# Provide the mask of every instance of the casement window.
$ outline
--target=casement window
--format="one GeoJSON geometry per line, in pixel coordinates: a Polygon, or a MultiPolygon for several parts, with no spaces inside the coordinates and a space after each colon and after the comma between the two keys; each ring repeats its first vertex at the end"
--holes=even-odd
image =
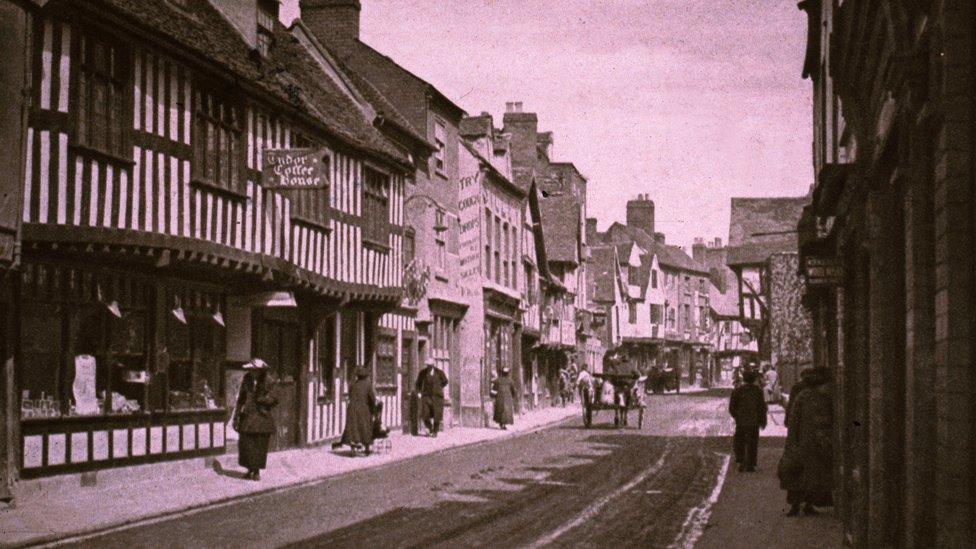
{"type": "Polygon", "coordinates": [[[198,91],[195,98],[193,149],[193,180],[241,194],[243,188],[241,175],[243,154],[241,124],[241,109],[239,105],[227,99],[206,92],[198,91]]]}
{"type": "Polygon", "coordinates": [[[512,288],[518,289],[517,271],[519,262],[518,259],[519,253],[517,230],[516,226],[512,226],[511,231],[512,232],[511,239],[512,246],[511,253],[512,277],[512,288]]]}
{"type": "Polygon", "coordinates": [[[628,302],[628,322],[631,324],[635,324],[637,321],[637,304],[634,302],[628,302]]]}
{"type": "Polygon", "coordinates": [[[658,324],[662,323],[663,319],[663,306],[656,304],[650,304],[649,308],[650,310],[650,322],[653,324],[658,324]]]}
{"type": "Polygon", "coordinates": [[[371,243],[383,246],[388,246],[390,228],[389,219],[389,206],[390,180],[388,175],[366,166],[365,171],[365,183],[363,205],[363,215],[365,224],[363,238],[371,243]]]}
{"type": "Polygon", "coordinates": [[[495,228],[493,245],[494,261],[495,267],[494,280],[496,284],[501,284],[501,259],[500,255],[501,237],[501,229],[502,227],[500,218],[496,215],[494,222],[494,228],[495,228]]]}
{"type": "Polygon", "coordinates": [[[434,143],[437,148],[433,156],[435,169],[437,171],[443,171],[445,164],[446,133],[444,123],[439,120],[435,120],[434,125],[434,143]]]}
{"type": "Polygon", "coordinates": [[[658,288],[658,274],[657,270],[652,270],[651,273],[651,284],[654,289],[658,288]]]}
{"type": "Polygon", "coordinates": [[[639,273],[639,268],[635,266],[628,266],[628,284],[634,286],[640,286],[639,273]]]}
{"type": "Polygon", "coordinates": [[[260,54],[265,57],[269,55],[272,39],[276,15],[275,16],[276,7],[271,0],[262,0],[258,2],[257,11],[257,48],[260,54]]]}
{"type": "MultiPolygon", "coordinates": [[[[447,252],[446,241],[443,237],[443,232],[438,231],[435,238],[436,250],[436,266],[443,271],[446,267],[446,258],[447,252]]],[[[446,227],[445,220],[445,214],[444,210],[437,208],[435,215],[435,227],[441,228],[446,227]]]]}
{"type": "Polygon", "coordinates": [[[530,306],[536,304],[537,297],[534,276],[534,268],[530,265],[525,265],[525,276],[526,300],[530,306]]]}
{"type": "Polygon", "coordinates": [[[416,240],[414,230],[411,228],[405,231],[402,246],[403,265],[407,266],[414,260],[416,251],[416,240]]]}
{"type": "Polygon", "coordinates": [[[492,214],[490,210],[486,208],[485,211],[485,226],[484,249],[485,253],[484,262],[484,273],[485,279],[490,280],[492,279],[492,252],[491,237],[493,233],[492,230],[492,214]]]}
{"type": "Polygon", "coordinates": [[[391,388],[397,387],[396,344],[396,336],[383,333],[378,335],[376,345],[376,366],[375,383],[376,387],[391,388]]]}
{"type": "Polygon", "coordinates": [[[509,225],[505,222],[502,229],[503,239],[502,247],[503,261],[502,273],[503,271],[502,280],[502,284],[506,286],[510,286],[510,267],[509,263],[510,251],[509,225]]]}
{"type": "Polygon", "coordinates": [[[74,144],[119,159],[129,159],[132,153],[128,143],[129,132],[128,128],[132,121],[128,65],[128,54],[122,47],[88,34],[81,34],[77,41],[79,63],[77,73],[74,112],[74,144]]]}

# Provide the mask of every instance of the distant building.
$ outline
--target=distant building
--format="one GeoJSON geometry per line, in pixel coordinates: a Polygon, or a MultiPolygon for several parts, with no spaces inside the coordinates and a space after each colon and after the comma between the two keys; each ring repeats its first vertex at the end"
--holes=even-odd
{"type": "Polygon", "coordinates": [[[740,322],[757,342],[760,360],[770,362],[778,371],[784,387],[788,387],[798,379],[798,370],[812,366],[812,351],[809,341],[811,319],[799,300],[802,282],[797,269],[790,270],[789,265],[796,265],[797,247],[796,226],[805,205],[809,203],[809,197],[776,197],[772,198],[732,198],[731,203],[729,242],[726,260],[728,266],[736,273],[739,298],[740,322]]]}

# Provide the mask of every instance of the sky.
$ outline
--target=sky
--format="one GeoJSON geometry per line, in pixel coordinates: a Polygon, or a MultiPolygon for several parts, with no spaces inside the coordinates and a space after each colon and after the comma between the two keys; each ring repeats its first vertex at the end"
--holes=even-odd
{"type": "MultiPolygon", "coordinates": [[[[523,101],[525,111],[538,113],[540,131],[554,131],[553,160],[573,162],[588,179],[588,215],[599,219],[599,230],[625,218],[626,200],[647,193],[655,203],[657,230],[667,235],[667,242],[689,247],[695,237],[728,239],[730,197],[804,195],[813,181],[811,153],[812,85],[800,77],[805,45],[806,19],[793,0],[362,0],[361,39],[429,82],[470,114],[492,112],[499,127],[506,101],[523,101]]],[[[288,24],[298,13],[298,0],[283,0],[281,17],[288,24]]]]}

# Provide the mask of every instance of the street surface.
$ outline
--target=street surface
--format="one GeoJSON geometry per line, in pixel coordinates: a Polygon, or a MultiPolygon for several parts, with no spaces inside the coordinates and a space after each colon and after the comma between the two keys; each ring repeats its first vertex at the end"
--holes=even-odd
{"type": "Polygon", "coordinates": [[[461,448],[333,478],[312,485],[277,492],[152,523],[116,531],[75,544],[80,547],[257,547],[290,545],[327,547],[588,546],[663,546],[693,543],[707,519],[707,506],[728,463],[730,421],[726,412],[728,390],[693,394],[649,396],[643,430],[636,429],[636,412],[632,415],[630,429],[613,430],[610,412],[598,412],[592,429],[585,429],[579,417],[525,436],[461,448]]]}

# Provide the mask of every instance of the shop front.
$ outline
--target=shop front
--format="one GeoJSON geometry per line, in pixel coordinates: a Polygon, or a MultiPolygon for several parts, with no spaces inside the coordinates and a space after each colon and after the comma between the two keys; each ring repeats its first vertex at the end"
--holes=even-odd
{"type": "Polygon", "coordinates": [[[21,476],[25,478],[223,452],[228,404],[224,398],[225,331],[221,311],[225,308],[226,290],[218,286],[175,278],[151,277],[143,272],[96,268],[62,262],[25,262],[22,272],[22,315],[20,325],[20,359],[17,364],[20,395],[21,476]]]}

